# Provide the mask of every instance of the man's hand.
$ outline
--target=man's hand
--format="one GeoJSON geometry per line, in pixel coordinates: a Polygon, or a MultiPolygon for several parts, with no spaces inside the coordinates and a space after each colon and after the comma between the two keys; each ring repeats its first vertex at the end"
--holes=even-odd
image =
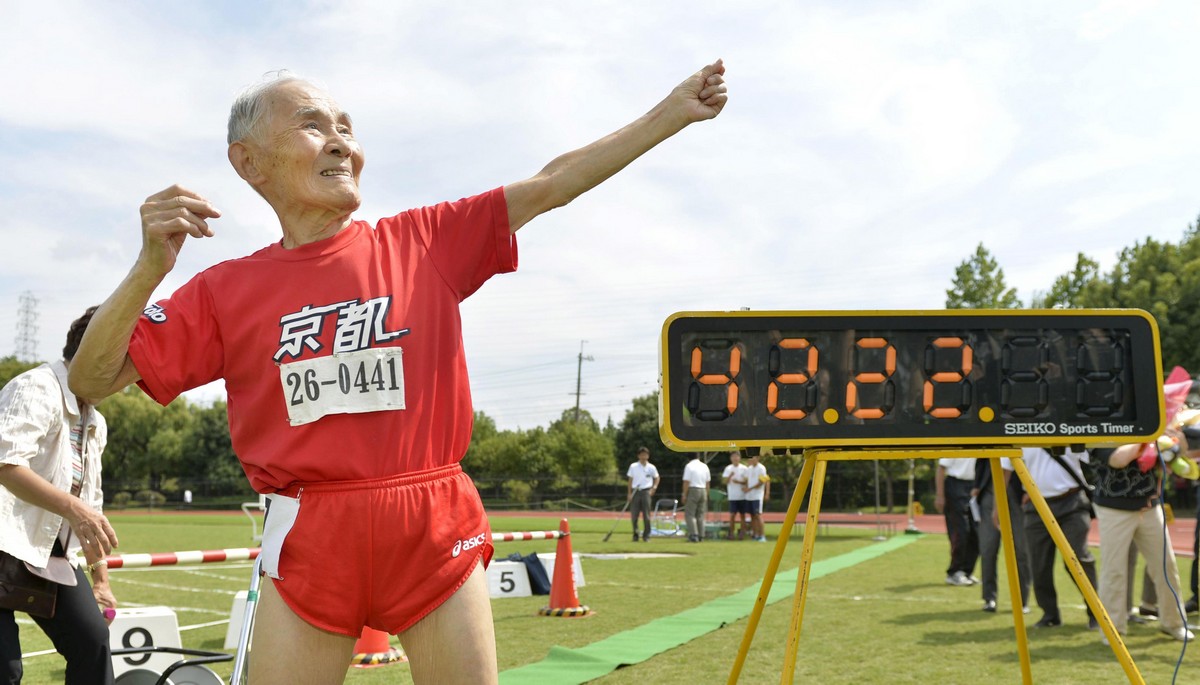
{"type": "Polygon", "coordinates": [[[945,502],[945,498],[944,494],[937,494],[935,497],[934,504],[935,508],[938,513],[944,513],[945,502]]]}
{"type": "Polygon", "coordinates": [[[714,118],[721,112],[728,99],[727,90],[723,77],[725,70],[722,59],[718,59],[715,63],[706,66],[677,86],[667,99],[670,104],[684,115],[688,124],[714,118]]]}
{"type": "Polygon", "coordinates": [[[220,213],[211,203],[196,193],[178,185],[174,185],[147,198],[140,208],[142,223],[143,247],[138,261],[155,275],[161,277],[172,270],[186,237],[210,237],[214,234],[205,220],[219,217],[220,213]]]}

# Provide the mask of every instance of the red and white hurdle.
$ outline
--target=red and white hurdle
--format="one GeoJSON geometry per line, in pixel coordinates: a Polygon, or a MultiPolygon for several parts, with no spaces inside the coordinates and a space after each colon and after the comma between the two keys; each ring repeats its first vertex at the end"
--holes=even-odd
{"type": "Polygon", "coordinates": [[[200,551],[184,551],[163,553],[114,555],[106,557],[108,569],[135,568],[175,565],[188,565],[223,562],[255,560],[259,555],[262,548],[232,548],[227,549],[200,551]]]}
{"type": "MultiPolygon", "coordinates": [[[[262,548],[234,548],[202,551],[198,550],[148,554],[140,553],[108,556],[106,560],[109,569],[136,568],[176,565],[187,565],[239,561],[252,561],[259,556],[262,548]]],[[[492,543],[520,541],[559,539],[563,534],[560,530],[540,531],[492,533],[492,543]]]]}
{"type": "Polygon", "coordinates": [[[556,530],[551,531],[516,532],[512,533],[492,533],[492,543],[501,542],[536,540],[544,540],[557,539],[563,536],[563,532],[556,530]]]}

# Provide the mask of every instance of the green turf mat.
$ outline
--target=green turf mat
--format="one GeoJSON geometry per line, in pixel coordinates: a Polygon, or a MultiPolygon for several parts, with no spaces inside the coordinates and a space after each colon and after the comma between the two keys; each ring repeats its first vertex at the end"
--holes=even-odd
{"type": "MultiPolygon", "coordinates": [[[[680,613],[658,619],[575,650],[553,645],[544,660],[500,673],[500,684],[505,685],[577,685],[602,676],[624,665],[638,663],[750,615],[760,587],[757,583],[732,595],[719,598],[680,613]]],[[[900,536],[841,555],[813,563],[809,579],[815,579],[876,558],[907,545],[922,536],[900,536]]],[[[777,574],[767,601],[773,603],[793,596],[798,570],[792,569],[777,574]]]]}

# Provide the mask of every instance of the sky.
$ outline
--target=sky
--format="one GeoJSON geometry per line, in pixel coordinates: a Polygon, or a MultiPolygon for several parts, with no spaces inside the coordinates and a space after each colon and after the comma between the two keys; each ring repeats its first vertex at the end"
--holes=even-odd
{"type": "MultiPolygon", "coordinates": [[[[36,359],[56,359],[70,321],[108,296],[132,266],[140,247],[139,204],[175,182],[206,196],[223,212],[212,239],[190,241],[154,298],[164,297],[211,264],[245,255],[280,239],[278,220],[226,161],[225,122],[235,93],[283,67],[322,84],[353,117],[366,160],[358,218],[373,221],[409,208],[464,197],[529,177],[553,158],[612,132],[649,110],[679,82],[719,56],[726,62],[729,102],[719,118],[687,128],[596,189],[520,230],[518,273],[495,277],[463,304],[464,338],[475,405],[504,429],[543,427],[577,403],[599,421],[620,423],[634,398],[656,391],[662,323],[674,312],[698,310],[927,310],[943,308],[956,268],[983,243],[1025,303],[1073,267],[1081,251],[1111,270],[1121,249],[1148,238],[1176,242],[1200,212],[1200,138],[1197,134],[1200,4],[1192,2],[836,2],[446,2],[378,0],[179,3],[79,0],[33,3],[7,1],[0,33],[0,242],[0,356],[17,351],[20,297],[35,297],[36,359]]],[[[190,400],[208,403],[224,394],[219,383],[191,391],[190,400]]]]}

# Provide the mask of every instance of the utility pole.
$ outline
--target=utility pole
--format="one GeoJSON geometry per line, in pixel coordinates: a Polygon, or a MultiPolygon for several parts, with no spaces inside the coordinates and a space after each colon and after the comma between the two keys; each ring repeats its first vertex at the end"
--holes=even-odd
{"type": "Polygon", "coordinates": [[[574,420],[577,424],[580,419],[581,374],[583,361],[594,361],[593,357],[589,355],[585,356],[583,353],[583,346],[587,341],[582,339],[577,364],[577,384],[575,394],[576,400],[574,414],[574,420]]]}
{"type": "Polygon", "coordinates": [[[19,297],[18,319],[15,338],[15,355],[18,360],[29,363],[36,361],[37,355],[37,300],[30,291],[25,291],[19,297]]]}

